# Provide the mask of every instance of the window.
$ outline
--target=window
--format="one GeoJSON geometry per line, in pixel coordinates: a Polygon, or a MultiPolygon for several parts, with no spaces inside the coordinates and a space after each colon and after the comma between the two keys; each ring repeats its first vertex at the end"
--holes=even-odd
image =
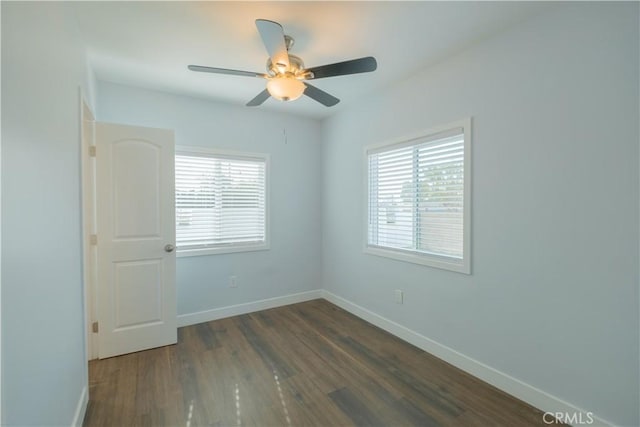
{"type": "Polygon", "coordinates": [[[176,152],[175,165],[176,199],[176,233],[177,251],[179,256],[199,255],[268,249],[267,214],[267,177],[268,157],[264,155],[228,153],[198,148],[178,148],[176,152]]]}
{"type": "Polygon", "coordinates": [[[368,189],[367,194],[367,207],[368,215],[365,252],[373,254],[470,274],[470,160],[470,119],[424,133],[422,136],[401,142],[367,148],[366,152],[368,189]]]}

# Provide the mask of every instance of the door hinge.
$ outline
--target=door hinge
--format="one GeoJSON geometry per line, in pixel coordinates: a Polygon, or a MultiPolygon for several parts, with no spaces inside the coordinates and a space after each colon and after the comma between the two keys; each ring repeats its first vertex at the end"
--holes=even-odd
{"type": "Polygon", "coordinates": [[[89,147],[89,156],[92,157],[96,157],[96,146],[94,145],[90,146],[89,147]]]}
{"type": "Polygon", "coordinates": [[[92,332],[94,333],[98,333],[99,331],[99,323],[97,322],[93,322],[92,325],[92,332]]]}
{"type": "Polygon", "coordinates": [[[93,245],[97,245],[97,235],[95,234],[91,234],[90,237],[90,244],[93,245]]]}

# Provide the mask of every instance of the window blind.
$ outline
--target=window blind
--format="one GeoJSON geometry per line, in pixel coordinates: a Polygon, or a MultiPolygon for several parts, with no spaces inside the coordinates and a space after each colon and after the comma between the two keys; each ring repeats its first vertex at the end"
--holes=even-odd
{"type": "Polygon", "coordinates": [[[175,165],[176,195],[176,240],[178,250],[200,249],[227,246],[249,245],[265,242],[265,230],[266,212],[265,175],[266,163],[264,159],[184,153],[176,154],[175,165]]]}
{"type": "Polygon", "coordinates": [[[368,214],[368,246],[432,255],[460,261],[464,254],[464,131],[460,128],[436,135],[382,148],[368,152],[368,214]]]}

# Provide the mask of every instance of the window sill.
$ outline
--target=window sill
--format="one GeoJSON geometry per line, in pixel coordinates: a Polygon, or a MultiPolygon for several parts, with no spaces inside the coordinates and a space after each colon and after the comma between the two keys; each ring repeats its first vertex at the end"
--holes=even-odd
{"type": "Polygon", "coordinates": [[[471,274],[469,263],[462,260],[457,261],[452,259],[435,255],[421,254],[413,252],[389,249],[372,246],[365,246],[364,251],[365,253],[377,256],[413,263],[466,274],[471,274]]]}
{"type": "Polygon", "coordinates": [[[270,248],[268,243],[261,243],[263,244],[240,245],[230,246],[212,247],[192,249],[177,250],[176,255],[178,258],[185,257],[204,256],[235,253],[260,251],[269,250],[270,248]]]}

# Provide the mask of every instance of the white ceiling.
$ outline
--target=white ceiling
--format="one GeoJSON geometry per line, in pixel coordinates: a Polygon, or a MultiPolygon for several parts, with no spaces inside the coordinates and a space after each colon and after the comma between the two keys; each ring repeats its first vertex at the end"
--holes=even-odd
{"type": "Polygon", "coordinates": [[[287,103],[270,99],[258,108],[276,110],[317,118],[323,118],[372,93],[403,79],[481,40],[553,6],[546,2],[272,2],[131,2],[78,2],[74,4],[89,53],[90,60],[98,79],[236,104],[244,105],[265,87],[264,79],[192,72],[186,69],[188,64],[264,72],[267,54],[253,22],[259,17],[282,23],[286,34],[294,36],[296,43],[290,52],[302,57],[307,67],[327,64],[365,56],[375,56],[378,62],[378,70],[372,73],[316,80],[313,84],[341,99],[341,103],[330,109],[306,97],[287,103]]]}

